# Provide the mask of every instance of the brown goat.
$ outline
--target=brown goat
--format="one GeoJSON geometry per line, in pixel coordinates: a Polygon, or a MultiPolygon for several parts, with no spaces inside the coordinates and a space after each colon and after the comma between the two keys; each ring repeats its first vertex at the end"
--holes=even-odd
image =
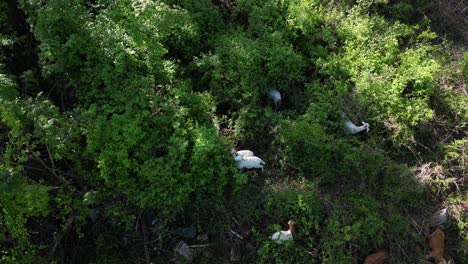
{"type": "Polygon", "coordinates": [[[447,263],[445,259],[444,258],[444,247],[445,235],[443,231],[439,228],[438,228],[431,234],[430,241],[431,251],[429,255],[427,255],[428,258],[432,258],[431,257],[436,259],[438,264],[443,264],[447,263]]]}
{"type": "Polygon", "coordinates": [[[386,256],[386,252],[384,251],[379,251],[377,252],[367,256],[365,259],[364,264],[382,264],[385,262],[386,256]]]}

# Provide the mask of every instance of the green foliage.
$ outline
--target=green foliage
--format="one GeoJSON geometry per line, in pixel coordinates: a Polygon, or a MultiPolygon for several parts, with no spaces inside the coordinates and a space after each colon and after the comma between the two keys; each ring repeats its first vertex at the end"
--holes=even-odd
{"type": "Polygon", "coordinates": [[[273,241],[266,241],[257,252],[258,256],[256,263],[275,263],[279,264],[284,263],[311,263],[311,257],[304,248],[297,246],[295,242],[291,241],[280,245],[275,244],[273,241]]]}
{"type": "Polygon", "coordinates": [[[237,108],[240,108],[244,100],[250,101],[255,98],[258,98],[259,89],[263,79],[260,66],[261,64],[261,55],[258,49],[258,45],[253,39],[249,38],[242,33],[232,32],[234,33],[221,37],[218,41],[219,51],[214,54],[207,54],[195,62],[202,71],[206,72],[204,78],[210,85],[210,89],[220,104],[225,104],[229,103],[237,108]],[[226,88],[233,85],[231,90],[226,88]]]}
{"type": "Polygon", "coordinates": [[[39,263],[37,264],[46,263],[48,262],[43,258],[39,257],[36,250],[32,249],[22,251],[20,250],[2,250],[2,258],[0,259],[2,263],[11,264],[19,263],[30,264],[39,263]]]}
{"type": "Polygon", "coordinates": [[[322,253],[322,262],[327,263],[343,263],[352,262],[352,256],[350,251],[346,249],[346,244],[351,238],[350,234],[351,228],[350,226],[346,226],[341,223],[338,216],[334,215],[335,216],[331,216],[326,225],[325,231],[328,238],[324,243],[322,253]]]}
{"type": "Polygon", "coordinates": [[[266,1],[252,0],[254,1],[245,0],[241,0],[236,3],[234,11],[234,15],[241,23],[244,22],[248,32],[254,35],[262,35],[278,30],[283,30],[286,26],[286,13],[288,5],[287,1],[270,0],[266,1]]]}
{"type": "Polygon", "coordinates": [[[387,127],[392,129],[392,138],[395,144],[406,144],[414,142],[414,128],[422,123],[430,121],[432,117],[432,110],[429,105],[429,99],[435,93],[436,77],[440,70],[440,64],[433,58],[434,47],[426,43],[432,36],[425,34],[416,35],[414,31],[417,27],[413,28],[397,22],[390,24],[380,17],[351,17],[340,27],[339,32],[346,41],[343,62],[350,66],[349,71],[352,80],[355,84],[361,105],[365,105],[375,121],[387,123],[387,127]],[[403,52],[399,52],[402,46],[408,48],[403,52]]]}
{"type": "Polygon", "coordinates": [[[316,123],[311,124],[305,120],[304,121],[292,122],[286,122],[284,125],[285,131],[281,133],[283,138],[282,143],[285,147],[286,156],[291,160],[292,166],[297,167],[307,175],[315,176],[327,174],[329,168],[329,164],[332,163],[333,148],[332,144],[333,138],[326,134],[322,127],[316,123]],[[298,153],[297,149],[302,149],[302,151],[298,153]]]}
{"type": "MultiPolygon", "coordinates": [[[[193,51],[189,54],[187,54],[185,58],[190,60],[200,52],[213,48],[213,40],[220,31],[221,33],[224,29],[224,22],[222,16],[222,11],[218,8],[209,0],[194,1],[186,0],[168,0],[164,2],[170,6],[177,5],[181,7],[181,9],[187,11],[186,15],[190,17],[194,24],[191,26],[195,32],[191,31],[196,34],[193,38],[197,41],[191,41],[188,46],[179,46],[179,49],[185,49],[189,48],[193,51]]],[[[179,37],[180,33],[174,30],[171,34],[171,37],[175,36],[179,37]]],[[[170,25],[169,28],[173,28],[173,25],[170,25]]]]}
{"type": "Polygon", "coordinates": [[[468,98],[465,96],[461,96],[464,92],[463,88],[468,77],[468,57],[466,52],[462,58],[460,53],[458,59],[451,61],[449,58],[449,53],[443,53],[447,64],[443,69],[440,77],[439,78],[439,86],[434,97],[432,99],[435,110],[435,114],[440,118],[449,120],[452,127],[451,130],[456,131],[465,128],[468,118],[468,109],[465,107],[468,103],[468,98]]]}
{"type": "MultiPolygon", "coordinates": [[[[62,262],[76,262],[75,254],[65,245],[76,244],[80,251],[92,249],[86,262],[123,263],[141,256],[144,246],[157,248],[150,255],[170,259],[176,239],[174,229],[194,224],[201,235],[209,232],[211,240],[227,238],[223,235],[245,223],[252,226],[255,246],[259,249],[248,261],[264,263],[352,263],[383,247],[392,248],[397,240],[400,252],[412,252],[418,235],[410,226],[406,216],[420,201],[424,190],[418,187],[408,167],[437,158],[456,177],[466,174],[466,140],[467,100],[463,90],[467,74],[467,53],[453,61],[446,42],[438,43],[438,36],[430,30],[431,21],[423,17],[428,1],[360,0],[356,1],[278,0],[197,1],[181,0],[134,1],[22,0],[18,4],[27,16],[10,19],[12,4],[0,3],[0,168],[2,179],[0,183],[0,238],[12,241],[13,245],[1,245],[2,263],[32,263],[50,247],[53,239],[31,235],[34,225],[46,223],[40,232],[57,232],[73,216],[73,226],[64,231],[62,262]],[[251,149],[266,162],[265,172],[239,172],[228,150],[233,147],[251,149]],[[270,234],[283,228],[290,218],[298,223],[294,241],[279,246],[270,240],[270,234]],[[343,129],[343,111],[354,123],[365,121],[371,123],[371,132],[348,136],[343,129]],[[21,48],[30,49],[33,56],[37,50],[39,60],[19,71],[14,62],[23,55],[21,48]],[[281,108],[275,112],[267,92],[273,87],[282,93],[281,108]],[[29,23],[31,34],[21,35],[29,23]],[[152,241],[140,241],[144,232],[152,241]],[[403,155],[408,148],[416,157],[403,155]]],[[[449,194],[454,178],[434,180],[433,188],[449,194]]],[[[456,226],[462,230],[467,220],[459,219],[456,226]]],[[[461,196],[453,195],[447,200],[459,202],[461,196]]],[[[223,262],[216,257],[207,261],[223,262]]]]}
{"type": "Polygon", "coordinates": [[[270,217],[271,223],[275,223],[280,226],[283,226],[289,219],[293,219],[296,223],[297,239],[304,239],[308,240],[317,231],[320,218],[320,203],[316,193],[312,188],[306,186],[306,188],[297,190],[273,191],[266,196],[266,212],[270,217]]]}
{"type": "Polygon", "coordinates": [[[5,124],[17,133],[19,133],[19,130],[22,129],[21,124],[21,117],[23,114],[15,101],[18,95],[14,81],[10,77],[3,73],[0,73],[0,112],[1,122],[5,124]]]}
{"type": "Polygon", "coordinates": [[[328,54],[330,50],[335,50],[337,47],[337,38],[336,33],[332,25],[334,20],[339,18],[335,17],[336,12],[331,10],[325,11],[325,9],[323,1],[311,0],[295,0],[297,1],[292,1],[288,8],[287,19],[288,29],[295,46],[310,59],[310,64],[317,64],[317,60],[324,59],[328,54]]]}
{"type": "Polygon", "coordinates": [[[75,141],[78,136],[75,121],[71,112],[69,116],[60,113],[58,108],[50,101],[46,99],[40,94],[34,98],[30,97],[26,100],[19,99],[16,87],[10,79],[5,78],[0,88],[3,93],[0,94],[0,120],[8,130],[9,142],[7,143],[3,154],[12,161],[26,161],[30,154],[37,157],[41,146],[46,146],[49,155],[53,155],[53,158],[60,159],[66,157],[74,157],[73,153],[70,153],[70,149],[78,149],[79,147],[75,141]]]}
{"type": "Polygon", "coordinates": [[[9,139],[0,149],[1,160],[0,165],[0,207],[1,211],[0,224],[0,241],[15,241],[15,247],[0,246],[2,253],[1,263],[42,263],[41,259],[37,257],[35,250],[36,245],[30,244],[27,223],[29,218],[46,216],[50,211],[48,191],[51,187],[38,183],[31,183],[26,177],[35,177],[25,173],[19,164],[27,161],[29,156],[37,156],[36,146],[41,143],[50,144],[53,151],[60,149],[61,143],[62,131],[54,130],[55,126],[43,115],[45,111],[50,113],[57,109],[46,101],[30,100],[24,102],[17,97],[16,84],[8,77],[0,72],[0,127],[2,131],[1,140],[9,139]]]}
{"type": "Polygon", "coordinates": [[[257,233],[257,240],[261,241],[261,246],[257,254],[256,261],[262,263],[310,263],[310,256],[307,252],[307,249],[312,248],[317,245],[318,241],[315,238],[319,231],[319,224],[322,218],[321,213],[321,204],[318,196],[316,187],[304,180],[297,187],[285,190],[279,189],[272,189],[267,192],[264,202],[265,213],[268,217],[267,223],[269,232],[266,238],[257,233]],[[286,230],[285,225],[289,219],[296,221],[294,237],[294,241],[289,241],[285,244],[279,245],[270,240],[271,234],[280,230],[286,230]]]}
{"type": "Polygon", "coordinates": [[[103,118],[102,113],[91,108],[87,117],[89,121],[88,127],[93,129],[88,134],[88,150],[90,155],[95,157],[100,171],[100,176],[111,191],[117,193],[125,193],[132,202],[143,208],[159,208],[163,211],[167,208],[173,213],[187,202],[191,193],[200,193],[199,188],[216,197],[220,197],[223,191],[222,186],[232,179],[228,171],[233,165],[227,157],[225,148],[217,138],[215,130],[207,127],[208,117],[210,106],[205,104],[203,96],[192,95],[184,93],[177,95],[188,102],[180,102],[180,111],[169,105],[163,107],[161,111],[169,113],[174,111],[171,119],[161,114],[148,120],[149,112],[136,116],[133,112],[121,114],[113,114],[110,119],[103,118]],[[159,142],[153,142],[154,146],[148,145],[148,138],[158,138],[159,142]],[[198,105],[201,109],[193,109],[198,105]],[[172,185],[177,188],[167,188],[172,185]],[[190,102],[192,109],[188,108],[190,102]]]}
{"type": "Polygon", "coordinates": [[[342,200],[337,207],[335,200],[335,207],[329,219],[327,219],[322,235],[324,237],[322,257],[324,263],[344,263],[352,260],[350,254],[353,250],[358,249],[367,252],[375,248],[381,248],[383,241],[384,221],[379,214],[379,203],[370,197],[360,197],[356,194],[349,194],[344,196],[342,200]],[[352,208],[350,211],[339,207],[344,206],[352,208]]]}
{"type": "MultiPolygon", "coordinates": [[[[8,4],[7,2],[4,2],[0,3],[0,27],[1,25],[0,34],[0,47],[2,47],[2,49],[0,49],[0,60],[3,60],[4,58],[7,54],[5,54],[8,49],[12,46],[14,42],[14,38],[12,34],[12,31],[11,24],[8,23],[8,4]]],[[[1,69],[2,65],[0,62],[0,67],[1,69]]]]}
{"type": "MultiPolygon", "coordinates": [[[[66,74],[68,83],[79,90],[80,105],[77,128],[86,140],[86,148],[78,150],[90,161],[76,161],[82,169],[83,178],[102,190],[102,199],[124,195],[126,204],[133,208],[130,212],[134,213],[138,210],[158,210],[158,217],[165,217],[169,221],[184,209],[192,198],[197,206],[192,212],[205,217],[210,210],[203,209],[207,197],[219,202],[215,206],[222,208],[223,194],[228,183],[235,189],[243,183],[242,177],[235,172],[233,163],[229,158],[226,144],[218,138],[210,120],[214,107],[210,94],[199,94],[191,91],[190,82],[174,79],[178,70],[175,61],[163,58],[166,54],[186,59],[190,58],[197,49],[191,49],[193,42],[199,42],[198,35],[199,29],[185,10],[158,2],[139,2],[121,1],[117,4],[100,3],[101,10],[93,16],[80,1],[70,2],[56,0],[49,3],[45,9],[38,10],[35,32],[41,43],[41,60],[47,73],[66,74]],[[89,169],[83,168],[89,162],[95,165],[89,169]],[[62,32],[65,23],[71,30],[62,32]],[[76,11],[72,15],[67,14],[70,8],[76,11]]],[[[115,216],[129,227],[128,215],[119,213],[115,216]]],[[[202,221],[204,217],[192,217],[197,221],[202,221]]],[[[27,4],[26,9],[36,7],[27,4]]]]}
{"type": "Polygon", "coordinates": [[[444,146],[444,158],[443,163],[450,171],[452,178],[445,179],[448,181],[453,181],[457,178],[464,177],[468,172],[468,140],[466,139],[462,139],[460,140],[456,140],[444,146]]]}
{"type": "Polygon", "coordinates": [[[268,88],[273,87],[281,91],[283,90],[287,91],[290,83],[294,81],[300,80],[302,68],[304,67],[304,61],[284,39],[281,33],[277,32],[269,34],[258,40],[253,39],[246,34],[238,31],[234,31],[219,37],[214,54],[205,54],[196,61],[198,68],[205,73],[201,80],[206,82],[219,104],[235,109],[240,109],[246,102],[251,104],[260,102],[260,98],[267,96],[268,88]]]}
{"type": "MultiPolygon", "coordinates": [[[[47,214],[48,208],[49,197],[47,193],[48,187],[40,184],[30,185],[18,174],[4,168],[3,167],[1,173],[2,181],[0,199],[3,217],[3,219],[6,229],[11,234],[12,238],[17,240],[21,243],[25,243],[27,238],[27,232],[24,226],[28,217],[38,216],[47,214]]],[[[5,233],[2,232],[2,236],[5,237],[5,233]]]]}

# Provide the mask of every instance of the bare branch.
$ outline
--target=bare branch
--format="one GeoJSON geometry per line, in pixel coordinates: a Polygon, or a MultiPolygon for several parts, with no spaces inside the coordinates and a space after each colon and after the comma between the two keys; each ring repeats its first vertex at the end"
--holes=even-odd
{"type": "Polygon", "coordinates": [[[151,262],[151,258],[150,253],[148,249],[148,243],[147,243],[149,235],[148,236],[148,231],[146,223],[146,215],[142,215],[140,219],[141,227],[141,231],[143,235],[143,242],[146,261],[147,264],[150,264],[151,262]]]}
{"type": "Polygon", "coordinates": [[[65,234],[71,226],[73,222],[75,217],[75,213],[73,213],[68,219],[65,224],[61,232],[56,236],[51,248],[49,252],[49,258],[52,258],[54,255],[57,247],[61,241],[65,234]]]}

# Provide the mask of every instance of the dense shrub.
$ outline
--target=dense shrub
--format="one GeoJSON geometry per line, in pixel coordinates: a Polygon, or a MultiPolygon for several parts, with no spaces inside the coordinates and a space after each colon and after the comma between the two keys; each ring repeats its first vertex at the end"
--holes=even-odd
{"type": "MultiPolygon", "coordinates": [[[[380,214],[380,210],[381,204],[370,196],[356,193],[351,191],[341,197],[342,200],[334,201],[333,211],[330,216],[325,222],[325,226],[321,231],[323,239],[322,263],[344,263],[352,261],[352,256],[358,252],[361,254],[371,252],[377,248],[381,249],[384,245],[384,234],[387,225],[391,227],[396,223],[391,220],[384,217],[380,214]]],[[[403,238],[404,234],[399,234],[399,239],[403,238]]]]}
{"type": "Polygon", "coordinates": [[[196,34],[185,11],[170,7],[162,3],[132,4],[126,1],[113,5],[109,5],[92,19],[85,7],[79,2],[51,1],[45,10],[39,10],[36,27],[37,37],[42,41],[41,57],[45,66],[67,74],[71,85],[85,87],[80,96],[83,105],[88,107],[82,110],[81,126],[87,141],[85,155],[96,163],[98,170],[93,177],[103,183],[108,193],[114,195],[124,193],[130,202],[141,208],[157,208],[164,212],[178,213],[174,208],[182,208],[191,193],[200,193],[199,188],[220,199],[223,187],[229,180],[227,170],[222,168],[231,166],[225,157],[223,144],[215,136],[215,130],[210,128],[209,113],[213,108],[203,95],[193,94],[186,82],[173,83],[175,64],[163,58],[166,51],[163,44],[174,49],[190,47],[190,42],[196,34]],[[51,29],[61,30],[65,27],[73,30],[69,32],[55,32],[51,29]],[[176,30],[180,39],[174,39],[172,30],[176,30]],[[65,10],[76,9],[71,15],[65,10]],[[162,19],[155,18],[155,11],[162,19]],[[161,91],[167,96],[158,96],[161,91]],[[137,17],[126,11],[133,11],[137,17]],[[202,166],[205,171],[200,175],[202,166]],[[87,37],[95,40],[90,42],[87,37]],[[200,157],[207,159],[203,162],[200,157]],[[208,166],[212,167],[211,173],[208,166]]]}
{"type": "Polygon", "coordinates": [[[435,47],[426,42],[435,36],[425,30],[419,35],[415,34],[415,29],[397,22],[390,24],[380,17],[355,17],[351,16],[338,30],[346,40],[344,48],[345,52],[342,62],[349,65],[349,72],[354,83],[356,92],[361,105],[365,106],[375,121],[380,122],[392,131],[391,136],[395,144],[409,144],[414,143],[414,129],[422,123],[430,121],[433,113],[429,103],[430,96],[434,95],[436,84],[436,77],[440,70],[440,65],[433,57],[435,47]],[[406,51],[400,51],[401,47],[406,47],[406,51]]]}
{"type": "MultiPolygon", "coordinates": [[[[196,26],[192,24],[186,11],[160,3],[134,4],[126,1],[115,4],[101,3],[102,7],[97,14],[91,15],[81,1],[49,1],[44,9],[24,1],[24,7],[33,19],[36,36],[41,42],[41,60],[45,74],[64,74],[69,85],[77,89],[80,103],[71,125],[56,122],[54,108],[28,112],[39,131],[33,134],[41,140],[37,144],[51,145],[53,157],[57,161],[64,157],[73,157],[76,169],[89,189],[97,191],[97,200],[93,204],[100,204],[109,199],[115,199],[120,206],[110,206],[106,214],[113,215],[127,227],[132,218],[127,215],[149,210],[157,211],[157,217],[169,222],[192,201],[198,205],[193,212],[200,211],[200,215],[204,215],[203,207],[209,204],[205,198],[209,197],[222,207],[227,184],[235,188],[245,180],[234,169],[234,165],[228,155],[227,144],[218,138],[210,120],[214,106],[208,94],[198,94],[191,91],[190,82],[175,79],[177,67],[173,61],[163,58],[167,51],[189,56],[192,51],[186,49],[197,39],[196,26]],[[73,142],[62,146],[61,138],[56,138],[59,129],[71,129],[73,134],[63,132],[62,137],[73,142]],[[84,139],[86,144],[84,149],[79,145],[84,139]],[[179,38],[172,38],[176,31],[179,38]],[[115,212],[123,209],[127,211],[122,213],[115,212]]],[[[198,222],[203,218],[192,217],[198,222]]]]}
{"type": "Polygon", "coordinates": [[[283,139],[284,137],[283,143],[285,147],[286,157],[291,160],[292,166],[296,167],[308,175],[314,176],[327,175],[330,168],[329,166],[333,161],[333,138],[326,134],[320,124],[314,123],[310,124],[306,121],[298,121],[296,122],[290,122],[283,125],[288,128],[282,133],[283,139]],[[302,148],[301,152],[296,151],[298,148],[302,148]]]}
{"type": "MultiPolygon", "coordinates": [[[[398,263],[422,258],[414,249],[414,243],[423,239],[409,220],[416,207],[433,208],[420,203],[423,192],[439,191],[438,199],[448,196],[446,203],[459,203],[464,197],[458,193],[451,194],[456,179],[465,175],[467,102],[464,92],[467,70],[467,55],[446,52],[452,46],[430,31],[431,21],[423,17],[427,1],[361,0],[357,1],[277,0],[198,1],[178,0],[137,1],[23,0],[18,3],[0,3],[0,124],[0,247],[3,263],[74,262],[125,263],[144,257],[148,260],[168,261],[173,257],[174,247],[182,238],[179,227],[196,226],[198,237],[183,239],[187,243],[204,243],[194,261],[224,262],[224,256],[213,254],[211,245],[238,239],[233,231],[249,225],[252,236],[242,240],[257,250],[243,256],[243,261],[266,263],[354,263],[363,260],[366,254],[385,248],[392,254],[390,260],[398,263]],[[453,178],[433,180],[429,189],[418,186],[410,168],[424,161],[439,162],[453,178]],[[228,152],[231,147],[251,149],[266,162],[264,172],[239,171],[228,152]],[[280,246],[270,240],[271,233],[284,229],[289,218],[298,223],[294,240],[280,246]],[[343,114],[353,122],[368,121],[371,126],[370,133],[348,135],[343,128],[343,114]],[[273,87],[282,93],[281,107],[275,110],[267,91],[273,87]],[[13,64],[24,57],[30,60],[20,72],[13,64]]],[[[466,221],[461,216],[449,232],[461,242],[466,221]]]]}
{"type": "Polygon", "coordinates": [[[40,245],[30,244],[28,230],[26,224],[29,219],[33,217],[41,217],[47,215],[49,211],[49,196],[47,192],[50,187],[40,184],[30,184],[17,172],[3,164],[0,164],[0,175],[2,178],[2,182],[0,186],[0,207],[2,214],[0,221],[0,238],[2,241],[0,248],[2,255],[1,259],[2,263],[18,263],[18,261],[22,263],[41,263],[41,259],[36,254],[35,249],[40,245]],[[9,244],[14,246],[7,246],[9,244]]]}
{"type": "Polygon", "coordinates": [[[270,218],[268,222],[271,232],[266,240],[261,239],[262,245],[258,253],[258,260],[262,263],[269,263],[273,262],[278,263],[302,263],[311,262],[310,257],[307,252],[309,248],[316,246],[319,242],[315,239],[319,229],[319,224],[322,218],[321,213],[321,206],[315,188],[310,184],[303,182],[297,189],[283,190],[273,190],[266,196],[265,212],[270,218]],[[294,237],[294,242],[290,241],[284,245],[278,245],[270,240],[271,234],[280,230],[286,230],[285,225],[289,219],[296,221],[294,237]]]}
{"type": "Polygon", "coordinates": [[[215,53],[211,54],[205,54],[196,61],[197,65],[203,73],[203,80],[208,86],[210,90],[216,97],[218,103],[230,109],[237,110],[241,108],[246,104],[250,104],[262,102],[261,98],[267,96],[268,88],[275,88],[282,92],[288,93],[291,87],[288,87],[291,82],[300,80],[302,68],[304,67],[304,61],[285,40],[280,32],[275,32],[271,34],[266,34],[263,38],[255,39],[244,33],[232,30],[229,34],[221,35],[216,42],[215,53]]]}
{"type": "Polygon", "coordinates": [[[7,169],[8,168],[3,167],[1,172],[3,181],[1,187],[1,203],[3,219],[5,225],[5,229],[2,233],[2,237],[5,239],[6,235],[6,231],[11,235],[11,239],[16,240],[22,244],[27,243],[27,232],[25,225],[27,218],[34,216],[39,216],[47,214],[49,197],[47,193],[48,187],[40,184],[32,185],[28,184],[19,174],[7,169]]]}

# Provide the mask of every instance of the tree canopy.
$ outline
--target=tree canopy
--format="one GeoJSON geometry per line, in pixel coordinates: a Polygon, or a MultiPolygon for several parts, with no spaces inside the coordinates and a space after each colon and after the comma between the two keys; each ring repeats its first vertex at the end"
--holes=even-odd
{"type": "Polygon", "coordinates": [[[340,1],[297,0],[40,0],[9,0],[0,3],[0,256],[1,263],[169,263],[173,262],[228,263],[230,247],[242,242],[242,263],[361,263],[368,254],[385,249],[388,263],[415,263],[430,250],[427,238],[432,228],[427,220],[439,208],[449,208],[452,220],[446,231],[446,256],[458,263],[468,263],[467,191],[464,179],[468,173],[467,102],[468,54],[458,32],[433,24],[443,18],[433,1],[344,0],[340,1]],[[251,150],[265,162],[265,171],[239,170],[229,151],[233,148],[251,150]],[[279,245],[269,239],[274,232],[285,229],[289,218],[297,223],[293,242],[279,245]],[[363,120],[370,124],[370,131],[349,135],[344,128],[344,118],[359,126],[363,120]],[[192,257],[183,259],[175,248],[182,243],[188,244],[192,257]],[[267,91],[277,89],[283,96],[278,110],[267,91]],[[190,225],[198,235],[189,238],[183,231],[190,225]]]}

